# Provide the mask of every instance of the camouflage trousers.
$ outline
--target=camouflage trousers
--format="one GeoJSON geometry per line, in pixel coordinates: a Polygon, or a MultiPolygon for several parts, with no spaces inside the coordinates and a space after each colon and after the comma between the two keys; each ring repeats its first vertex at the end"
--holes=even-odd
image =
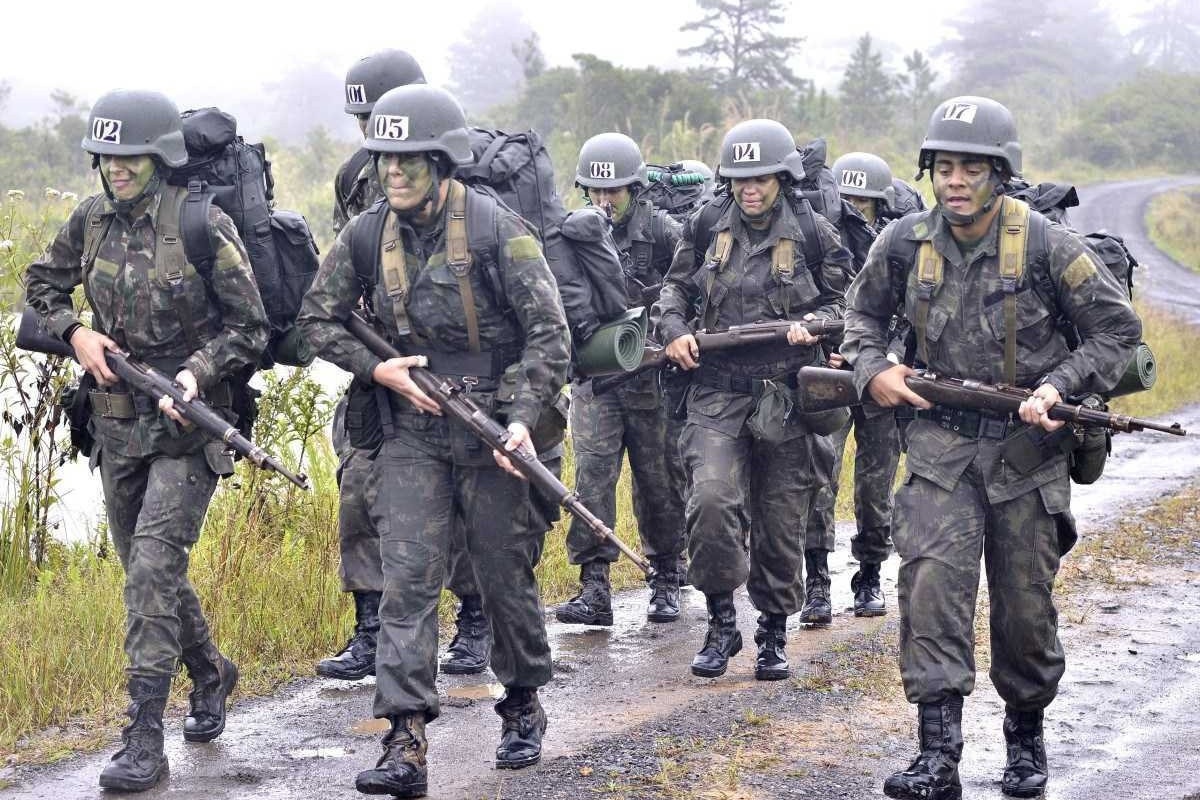
{"type": "Polygon", "coordinates": [[[684,427],[682,447],[685,470],[690,476],[690,489],[686,507],[690,583],[705,594],[728,593],[746,582],[751,601],[759,612],[790,615],[799,611],[805,598],[801,574],[805,541],[803,522],[807,519],[821,483],[815,464],[829,446],[825,437],[803,435],[776,445],[758,443],[743,425],[741,434],[734,436],[689,422],[684,427]]]}
{"type": "Polygon", "coordinates": [[[1053,700],[1065,667],[1065,656],[1057,635],[1057,613],[1051,596],[1060,558],[1058,520],[1048,512],[1040,489],[1001,503],[989,504],[979,469],[972,464],[950,492],[911,472],[896,495],[894,541],[901,560],[898,583],[900,665],[907,698],[912,703],[937,703],[949,693],[969,695],[975,686],[974,621],[981,555],[986,568],[990,602],[991,650],[990,676],[1001,698],[1020,711],[1042,709],[1053,700]]]}
{"type": "MultiPolygon", "coordinates": [[[[209,630],[198,598],[188,579],[190,549],[198,539],[204,517],[218,479],[204,450],[180,456],[133,457],[120,454],[116,447],[102,447],[98,455],[110,535],[125,571],[124,600],[126,611],[125,651],[128,659],[127,673],[132,676],[157,677],[174,675],[181,651],[209,640],[209,630]]],[[[211,452],[213,458],[229,459],[211,452]]]]}
{"type": "Polygon", "coordinates": [[[425,417],[419,435],[401,428],[395,438],[386,439],[372,465],[367,492],[371,516],[380,535],[384,583],[376,667],[377,685],[374,714],[380,718],[423,711],[430,720],[440,714],[436,687],[438,632],[437,604],[446,575],[456,514],[461,514],[461,531],[494,639],[491,667],[499,682],[508,687],[539,687],[551,678],[551,660],[534,568],[540,558],[548,525],[545,509],[532,499],[529,484],[479,460],[477,467],[455,463],[451,438],[470,436],[461,429],[451,431],[447,419],[425,417]]]}
{"type": "Polygon", "coordinates": [[[851,540],[851,551],[854,558],[861,563],[883,563],[891,554],[892,487],[894,483],[900,454],[900,439],[894,414],[873,408],[870,414],[859,406],[852,409],[852,416],[843,427],[828,437],[832,445],[832,461],[821,466],[829,482],[822,488],[808,520],[807,548],[831,551],[835,550],[835,511],[846,440],[852,428],[856,445],[854,469],[854,504],[857,533],[851,540]]]}
{"type": "Polygon", "coordinates": [[[341,587],[343,592],[382,592],[383,581],[378,532],[371,520],[366,501],[366,488],[371,467],[371,452],[346,445],[340,455],[341,459],[338,474],[339,496],[338,525],[341,587]]]}
{"type": "MultiPolygon", "coordinates": [[[[676,441],[667,441],[668,424],[654,373],[650,372],[599,396],[592,395],[590,382],[573,383],[570,413],[570,428],[575,457],[576,490],[584,504],[611,527],[616,521],[616,490],[624,458],[627,454],[632,475],[633,508],[644,553],[649,557],[674,557],[682,551],[685,524],[683,510],[682,474],[676,441]]],[[[613,563],[620,553],[614,544],[600,540],[585,526],[572,519],[565,542],[572,565],[598,560],[613,563]]]]}

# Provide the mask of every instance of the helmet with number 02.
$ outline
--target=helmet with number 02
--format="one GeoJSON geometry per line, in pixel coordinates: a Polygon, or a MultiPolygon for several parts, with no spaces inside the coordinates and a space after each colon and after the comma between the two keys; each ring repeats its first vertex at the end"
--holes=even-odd
{"type": "Polygon", "coordinates": [[[1022,153],[1013,116],[1005,106],[989,98],[974,96],[960,96],[944,101],[933,112],[919,153],[918,166],[922,171],[932,168],[934,154],[939,151],[976,154],[990,157],[1001,165],[1010,177],[1021,175],[1022,153]]]}
{"type": "Polygon", "coordinates": [[[406,51],[395,49],[386,49],[360,59],[347,72],[345,82],[345,114],[369,114],[377,101],[385,92],[398,86],[427,83],[421,68],[414,57],[406,51]]]}
{"type": "Polygon", "coordinates": [[[382,95],[375,104],[368,123],[367,136],[364,145],[367,150],[379,153],[441,152],[457,167],[473,164],[474,158],[470,145],[465,116],[461,106],[451,93],[442,88],[423,84],[412,84],[391,89],[382,95]]]}
{"type": "Polygon", "coordinates": [[[853,152],[842,155],[833,163],[832,170],[840,195],[848,196],[883,199],[887,206],[892,207],[895,197],[895,189],[892,182],[893,178],[890,168],[884,160],[876,155],[864,152],[853,152]]]}
{"type": "Polygon", "coordinates": [[[162,93],[143,90],[114,90],[101,96],[90,110],[87,131],[80,145],[84,150],[95,155],[153,155],[170,167],[180,167],[187,163],[188,157],[181,126],[180,114],[175,104],[162,93]]]}
{"type": "Polygon", "coordinates": [[[801,180],[805,174],[802,157],[797,149],[794,137],[782,123],[767,119],[753,119],[736,124],[725,136],[720,149],[720,162],[717,173],[721,180],[785,173],[795,180],[801,180]]]}
{"type": "Polygon", "coordinates": [[[634,140],[625,134],[609,132],[599,134],[588,139],[580,149],[576,174],[576,184],[588,188],[615,188],[636,184],[648,187],[647,167],[639,147],[634,140]]]}

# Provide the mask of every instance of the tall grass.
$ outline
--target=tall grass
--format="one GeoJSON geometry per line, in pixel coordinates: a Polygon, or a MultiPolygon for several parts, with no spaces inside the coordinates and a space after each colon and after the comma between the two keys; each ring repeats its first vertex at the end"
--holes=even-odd
{"type": "Polygon", "coordinates": [[[1148,205],[1146,213],[1146,226],[1155,245],[1181,264],[1195,271],[1200,271],[1200,187],[1189,187],[1163,193],[1154,197],[1148,205]]]}

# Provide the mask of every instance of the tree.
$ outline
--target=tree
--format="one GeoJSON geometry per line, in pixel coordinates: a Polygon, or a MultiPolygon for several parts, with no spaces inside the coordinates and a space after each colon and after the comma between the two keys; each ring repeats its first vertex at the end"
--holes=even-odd
{"type": "Polygon", "coordinates": [[[537,44],[536,34],[525,20],[519,7],[505,0],[484,7],[468,26],[463,38],[449,47],[450,80],[448,85],[470,117],[479,115],[492,107],[512,102],[520,94],[530,69],[537,71],[544,69],[545,61],[537,44]]]}
{"type": "Polygon", "coordinates": [[[873,48],[870,33],[861,36],[846,68],[840,85],[842,122],[849,128],[860,133],[879,133],[886,129],[893,115],[893,104],[897,82],[884,68],[882,54],[873,48]]]}
{"type": "Polygon", "coordinates": [[[914,50],[912,54],[904,57],[905,73],[899,76],[898,80],[905,109],[903,122],[909,129],[910,142],[915,144],[921,141],[926,120],[937,102],[933,89],[937,76],[930,62],[920,50],[914,50]]]}
{"type": "Polygon", "coordinates": [[[1131,33],[1135,52],[1157,68],[1170,72],[1175,71],[1194,70],[1200,67],[1200,12],[1194,3],[1181,0],[1162,0],[1150,9],[1138,15],[1139,25],[1131,33]]]}
{"type": "Polygon", "coordinates": [[[513,55],[520,63],[524,79],[527,82],[537,77],[545,71],[547,64],[546,59],[540,47],[540,36],[532,30],[528,37],[512,46],[513,55]]]}
{"type": "Polygon", "coordinates": [[[702,43],[678,50],[680,56],[700,56],[708,60],[716,59],[719,63],[713,70],[716,81],[723,88],[735,90],[777,88],[784,85],[799,89],[805,84],[786,64],[798,52],[803,37],[784,37],[773,32],[782,28],[785,22],[786,3],[781,0],[696,0],[697,4],[705,13],[701,19],[683,25],[681,31],[702,31],[707,35],[702,43]]]}

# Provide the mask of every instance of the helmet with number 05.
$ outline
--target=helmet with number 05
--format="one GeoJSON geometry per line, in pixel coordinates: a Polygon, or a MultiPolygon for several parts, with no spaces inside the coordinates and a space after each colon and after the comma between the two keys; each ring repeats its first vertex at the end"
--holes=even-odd
{"type": "Polygon", "coordinates": [[[590,137],[583,145],[579,154],[576,175],[576,184],[588,188],[616,188],[633,184],[648,185],[647,167],[639,147],[633,139],[621,133],[609,132],[590,137]]]}
{"type": "Polygon", "coordinates": [[[885,201],[889,209],[893,204],[895,197],[895,189],[892,183],[893,176],[889,167],[883,159],[873,154],[864,152],[852,152],[843,155],[834,162],[832,170],[840,195],[881,199],[885,201]]]}
{"type": "Polygon", "coordinates": [[[805,174],[802,157],[797,149],[794,137],[782,123],[767,119],[753,119],[736,124],[725,136],[720,149],[720,162],[717,173],[721,180],[785,173],[795,180],[801,180],[805,174]]]}
{"type": "Polygon", "coordinates": [[[976,154],[990,157],[999,163],[1010,176],[1020,176],[1022,164],[1022,152],[1013,115],[1005,106],[990,98],[973,96],[961,96],[944,101],[933,112],[919,153],[918,166],[922,171],[932,168],[934,154],[939,151],[976,154]]]}
{"type": "Polygon", "coordinates": [[[378,153],[441,152],[456,166],[470,165],[475,160],[470,146],[465,115],[461,106],[452,94],[442,88],[423,84],[412,84],[391,89],[382,95],[375,104],[369,121],[364,145],[367,150],[378,153]]]}
{"type": "Polygon", "coordinates": [[[90,109],[87,132],[80,144],[84,150],[95,155],[153,155],[170,167],[180,167],[187,163],[188,157],[181,126],[180,114],[175,104],[161,93],[143,90],[115,90],[102,95],[90,109]]]}
{"type": "Polygon", "coordinates": [[[388,90],[404,85],[427,83],[424,74],[416,59],[408,52],[396,49],[387,49],[359,59],[347,72],[345,82],[345,114],[366,114],[371,112],[375,103],[388,90]]]}

